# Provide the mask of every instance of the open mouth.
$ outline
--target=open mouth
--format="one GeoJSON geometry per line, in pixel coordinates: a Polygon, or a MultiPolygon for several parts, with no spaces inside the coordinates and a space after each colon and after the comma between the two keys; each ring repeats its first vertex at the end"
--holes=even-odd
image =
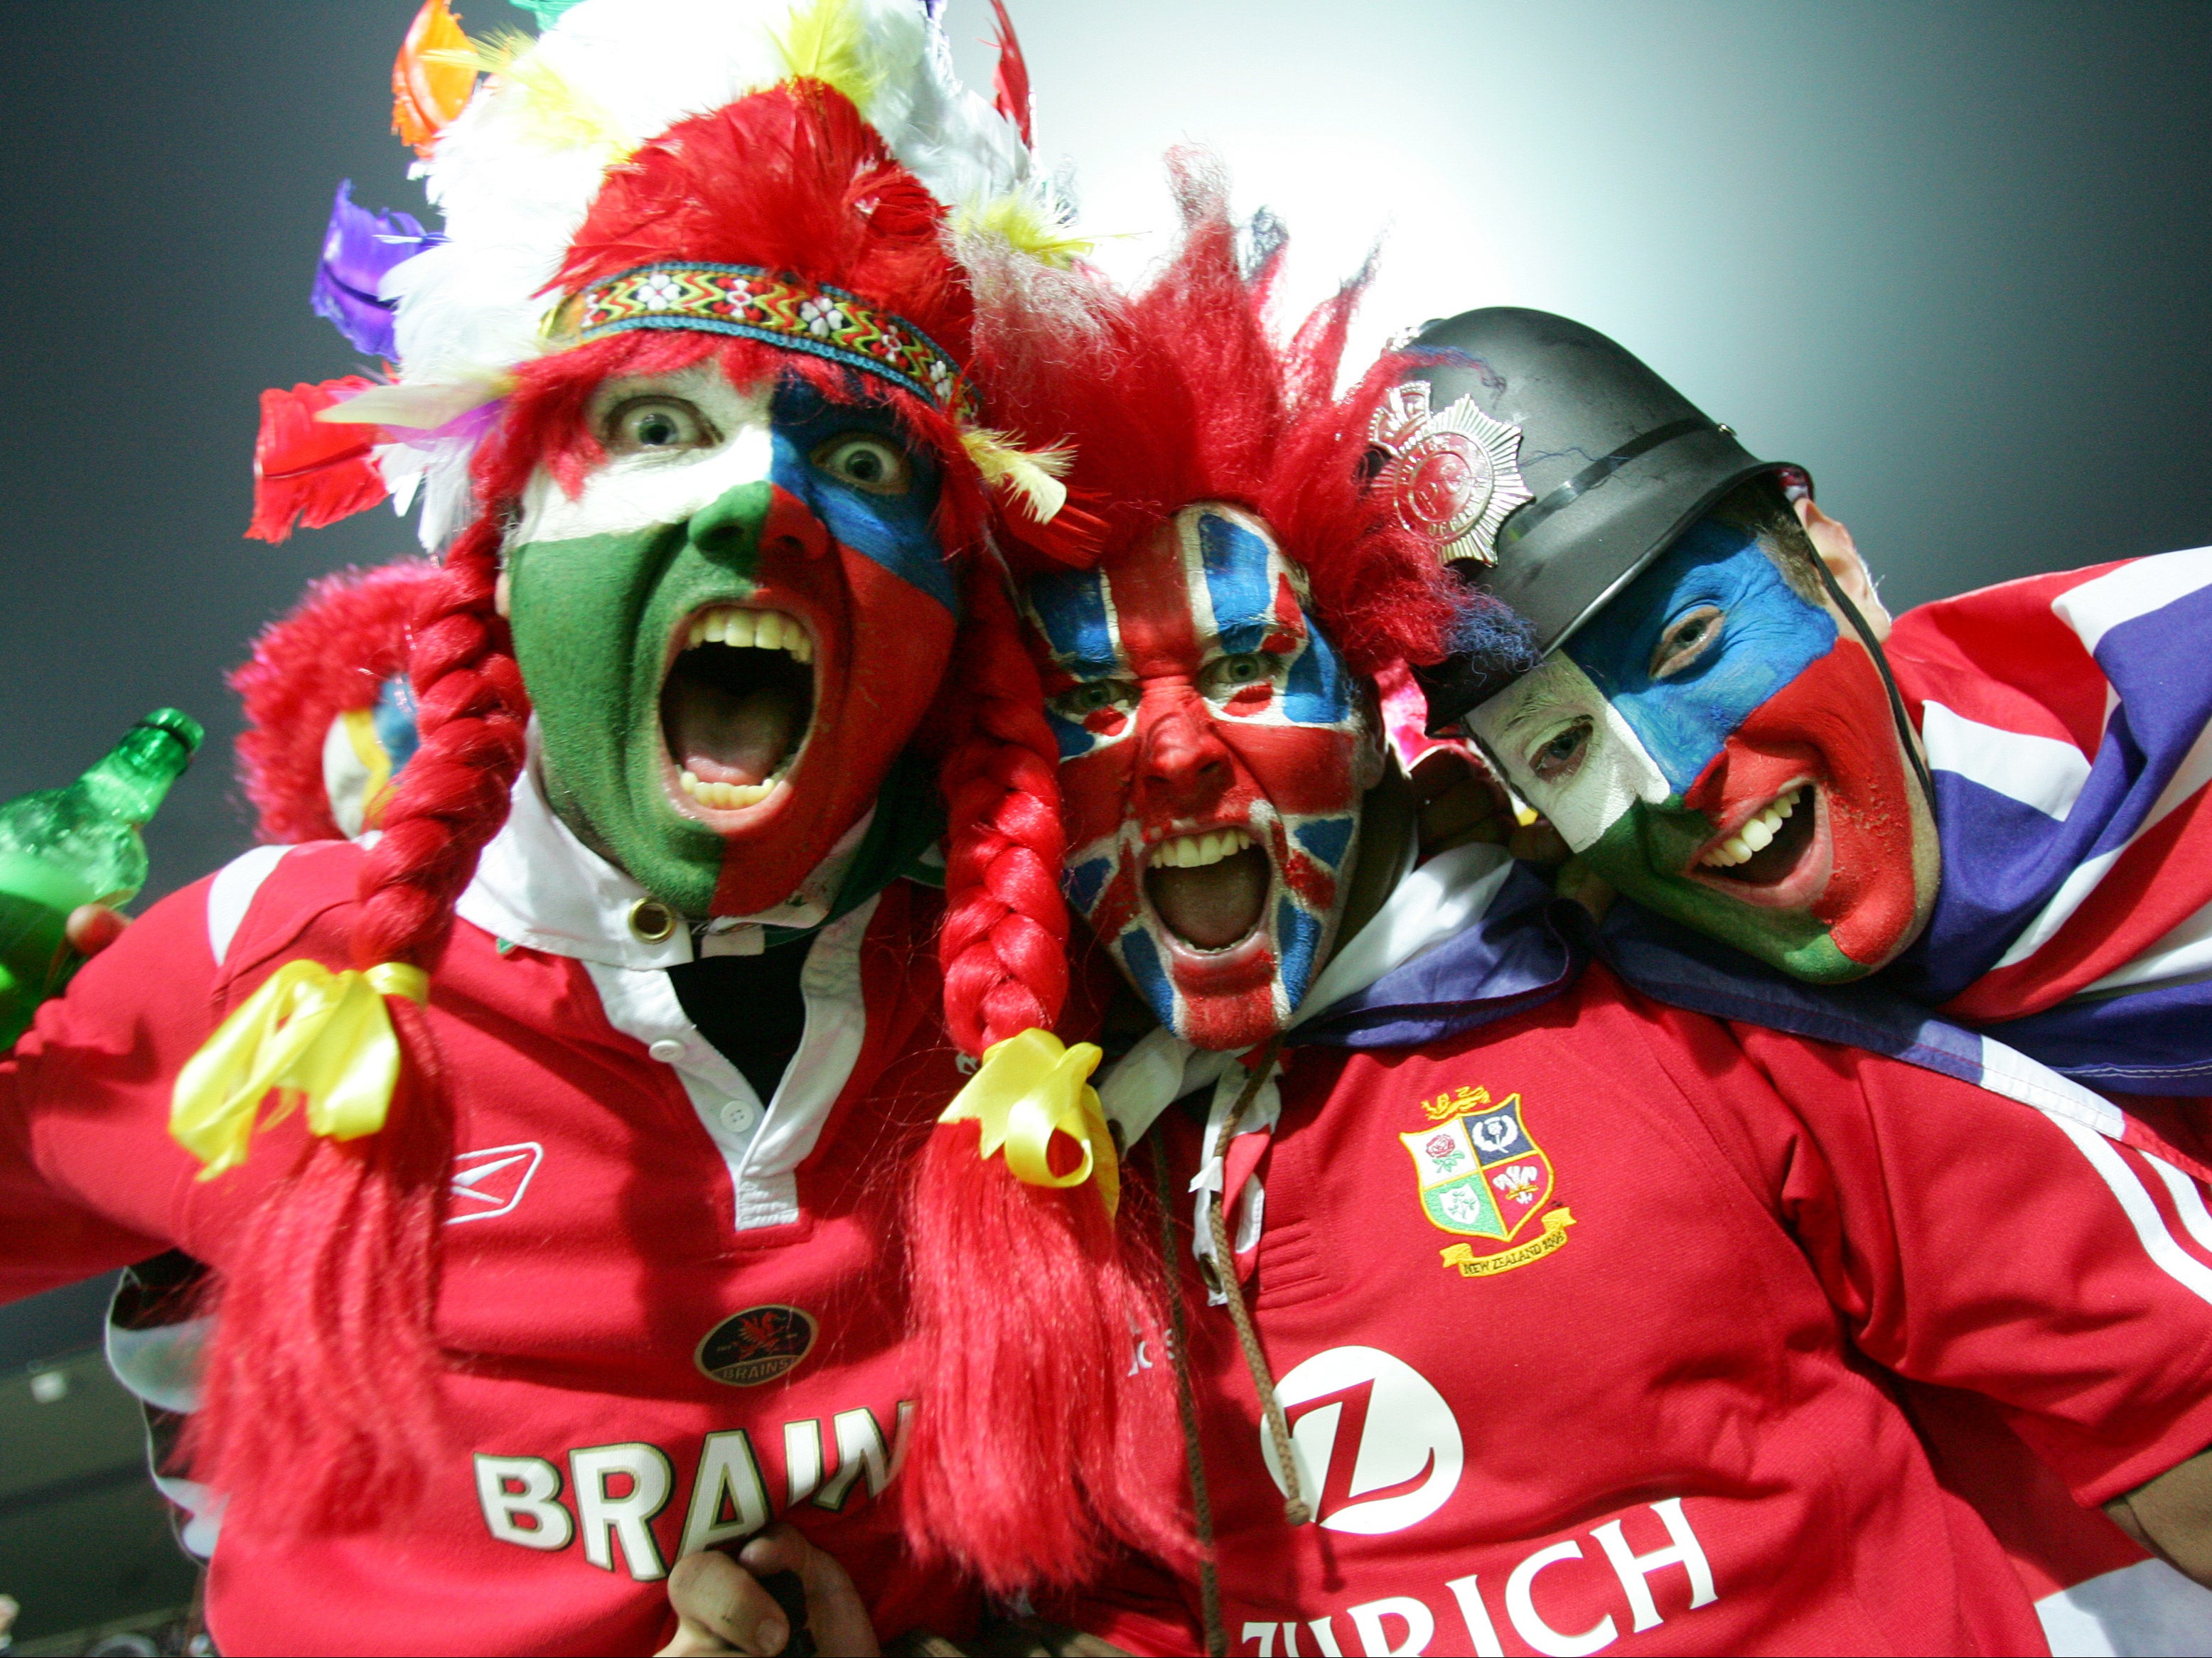
{"type": "Polygon", "coordinates": [[[1809,782],[1798,785],[1768,802],[1729,834],[1717,837],[1698,855],[1692,873],[1712,884],[1746,889],[1765,889],[1771,892],[1802,885],[1825,842],[1820,833],[1820,810],[1816,786],[1809,782]]]}
{"type": "Polygon", "coordinates": [[[814,709],[814,641],[803,621],[783,611],[724,604],[697,612],[682,627],[679,647],[665,677],[660,700],[661,729],[678,788],[685,799],[710,812],[741,811],[764,803],[782,786],[804,749],[814,709]]]}
{"type": "Polygon", "coordinates": [[[1245,829],[1234,827],[1170,837],[1154,847],[1145,876],[1145,891],[1151,906],[1170,933],[1194,950],[1206,952],[1228,951],[1255,934],[1263,920],[1272,872],[1268,856],[1245,829]]]}

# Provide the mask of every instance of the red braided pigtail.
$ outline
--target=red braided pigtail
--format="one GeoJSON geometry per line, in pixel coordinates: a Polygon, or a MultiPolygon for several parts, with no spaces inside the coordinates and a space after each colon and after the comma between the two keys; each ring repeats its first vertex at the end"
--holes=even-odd
{"type": "MultiPolygon", "coordinates": [[[[443,1210],[453,1149],[453,1111],[435,1042],[424,1011],[404,995],[386,998],[404,1060],[384,1129],[349,1141],[316,1137],[249,1218],[220,1274],[200,1409],[192,1418],[191,1448],[197,1475],[278,1527],[327,1531],[370,1523],[416,1495],[423,1469],[442,1449],[437,1379],[443,1362],[433,1330],[443,1210]]],[[[354,964],[435,967],[479,852],[505,819],[509,790],[523,762],[527,704],[504,623],[494,611],[500,529],[489,514],[460,537],[417,616],[412,664],[423,738],[386,813],[385,835],[364,865],[353,939],[354,964]]]]}
{"type": "MultiPolygon", "coordinates": [[[[1142,1344],[1158,1355],[1163,1287],[1155,1250],[1141,1248],[1158,1217],[1135,1181],[1123,1187],[1118,1230],[1091,1182],[1063,1191],[1022,1183],[1000,1157],[981,1157],[977,1122],[938,1125],[919,1159],[907,1211],[911,1313],[926,1399],[908,1461],[909,1540],[924,1556],[951,1555],[977,1572],[996,1594],[1085,1581],[1117,1540],[1174,1560],[1190,1551],[1185,1527],[1135,1472],[1143,1453],[1171,1454],[1176,1432],[1169,1389],[1134,1361],[1142,1344]]],[[[971,726],[942,768],[949,817],[946,915],[940,944],[948,1028],[970,1056],[1030,1028],[1053,1029],[1066,996],[1068,919],[1058,884],[1063,849],[1055,744],[1043,717],[1042,689],[996,572],[972,566],[958,672],[972,694],[971,726]]]]}

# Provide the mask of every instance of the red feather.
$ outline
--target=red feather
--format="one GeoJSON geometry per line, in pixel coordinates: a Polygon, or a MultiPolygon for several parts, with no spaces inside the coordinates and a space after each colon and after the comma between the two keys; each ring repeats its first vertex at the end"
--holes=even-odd
{"type": "Polygon", "coordinates": [[[570,292],[617,272],[670,258],[758,265],[810,282],[836,285],[913,323],[957,358],[967,355],[972,306],[964,282],[939,240],[944,210],[889,151],[846,97],[821,82],[799,80],[676,124],[610,173],[556,280],[570,292]]]}
{"type": "Polygon", "coordinates": [[[295,522],[319,528],[380,503],[389,493],[371,452],[374,445],[390,440],[380,427],[319,422],[316,413],[374,384],[361,376],[350,376],[315,385],[299,384],[289,391],[273,388],[261,393],[261,422],[254,449],[255,508],[246,537],[276,544],[288,538],[295,522]]]}
{"type": "Polygon", "coordinates": [[[994,73],[994,108],[1015,124],[1024,147],[1032,147],[1032,98],[1029,72],[1014,30],[1003,0],[991,0],[997,22],[996,45],[999,55],[994,73]]]}

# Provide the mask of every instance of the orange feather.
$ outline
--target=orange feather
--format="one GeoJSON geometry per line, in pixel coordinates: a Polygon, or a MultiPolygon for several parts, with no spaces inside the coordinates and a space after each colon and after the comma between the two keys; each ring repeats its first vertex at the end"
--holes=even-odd
{"type": "Polygon", "coordinates": [[[421,156],[428,157],[441,131],[465,106],[476,82],[476,70],[459,59],[470,44],[447,0],[426,0],[410,27],[393,65],[394,131],[421,156]]]}

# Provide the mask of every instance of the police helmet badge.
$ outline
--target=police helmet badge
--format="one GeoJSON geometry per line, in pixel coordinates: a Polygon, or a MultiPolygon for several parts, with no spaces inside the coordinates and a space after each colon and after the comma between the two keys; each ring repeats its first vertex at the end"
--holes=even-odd
{"type": "Polygon", "coordinates": [[[1498,531],[1515,508],[1534,498],[1517,467],[1521,428],[1498,422],[1464,396],[1439,412],[1431,410],[1429,386],[1424,381],[1412,379],[1392,388],[1375,411],[1370,440],[1382,459],[1375,481],[1403,525],[1433,542],[1441,562],[1473,559],[1486,566],[1496,564],[1498,531]]]}

